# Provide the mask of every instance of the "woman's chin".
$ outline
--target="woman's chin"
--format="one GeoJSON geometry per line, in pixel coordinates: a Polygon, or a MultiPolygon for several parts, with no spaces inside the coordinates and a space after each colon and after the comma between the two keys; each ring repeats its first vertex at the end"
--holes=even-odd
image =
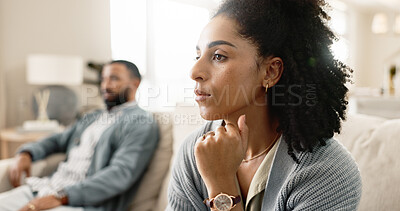
{"type": "Polygon", "coordinates": [[[205,109],[202,109],[200,106],[200,116],[205,120],[209,121],[218,120],[223,118],[223,115],[221,113],[211,112],[205,109]]]}
{"type": "Polygon", "coordinates": [[[217,120],[207,115],[200,114],[203,119],[209,121],[210,121],[217,120]]]}

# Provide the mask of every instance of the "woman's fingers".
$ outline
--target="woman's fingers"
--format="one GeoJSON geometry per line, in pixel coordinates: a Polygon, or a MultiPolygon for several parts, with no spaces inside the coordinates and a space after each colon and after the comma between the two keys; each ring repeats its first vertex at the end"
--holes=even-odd
{"type": "Polygon", "coordinates": [[[204,135],[205,137],[206,138],[211,136],[215,136],[215,132],[214,131],[210,131],[208,132],[204,135]]]}
{"type": "Polygon", "coordinates": [[[247,149],[248,135],[249,132],[248,127],[246,123],[246,117],[245,115],[241,115],[238,120],[237,125],[238,123],[238,127],[232,124],[228,123],[227,125],[223,126],[219,126],[215,129],[215,133],[214,131],[210,131],[206,133],[202,136],[198,138],[198,141],[205,141],[205,140],[214,138],[217,140],[221,138],[224,139],[231,137],[239,137],[242,143],[244,151],[245,150],[247,149]]]}
{"type": "Polygon", "coordinates": [[[248,131],[244,115],[239,118],[238,123],[239,127],[233,124],[228,124],[224,126],[219,126],[213,131],[208,132],[201,136],[195,146],[195,153],[196,164],[199,171],[207,186],[214,184],[219,184],[228,178],[235,175],[240,165],[245,154],[245,147],[247,147],[248,131]]]}
{"type": "Polygon", "coordinates": [[[235,125],[230,123],[227,123],[225,126],[226,132],[225,134],[230,137],[240,137],[240,132],[239,128],[235,125]]]}
{"type": "Polygon", "coordinates": [[[205,140],[205,136],[203,136],[205,135],[201,136],[197,139],[197,143],[196,143],[197,145],[200,141],[201,142],[205,140]]]}
{"type": "Polygon", "coordinates": [[[215,132],[217,135],[222,134],[226,132],[226,128],[223,126],[218,126],[215,131],[215,132]]]}
{"type": "Polygon", "coordinates": [[[244,149],[247,150],[248,139],[249,131],[248,127],[246,123],[246,117],[245,115],[241,115],[238,120],[238,125],[241,138],[243,146],[244,149]]]}

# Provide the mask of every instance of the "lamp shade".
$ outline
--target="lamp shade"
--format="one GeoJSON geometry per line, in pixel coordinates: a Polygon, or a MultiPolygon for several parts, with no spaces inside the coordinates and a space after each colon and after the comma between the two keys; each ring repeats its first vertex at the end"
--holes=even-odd
{"type": "Polygon", "coordinates": [[[400,34],[400,15],[398,15],[395,17],[394,28],[395,29],[393,29],[396,34],[400,34]]]}
{"type": "Polygon", "coordinates": [[[84,63],[82,58],[78,56],[51,55],[40,54],[36,54],[32,55],[29,55],[27,59],[27,83],[34,85],[78,85],[82,84],[83,80],[83,71],[84,63]]]}
{"type": "Polygon", "coordinates": [[[383,34],[388,32],[388,17],[386,14],[382,13],[379,13],[375,14],[372,21],[372,25],[371,28],[373,33],[378,34],[383,34]]]}

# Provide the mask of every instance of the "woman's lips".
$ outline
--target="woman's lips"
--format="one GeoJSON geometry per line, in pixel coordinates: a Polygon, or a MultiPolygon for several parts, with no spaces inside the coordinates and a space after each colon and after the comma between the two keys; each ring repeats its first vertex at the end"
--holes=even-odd
{"type": "Polygon", "coordinates": [[[212,96],[211,95],[205,92],[201,91],[197,89],[195,89],[194,92],[196,95],[195,100],[198,102],[205,101],[208,97],[212,96]]]}

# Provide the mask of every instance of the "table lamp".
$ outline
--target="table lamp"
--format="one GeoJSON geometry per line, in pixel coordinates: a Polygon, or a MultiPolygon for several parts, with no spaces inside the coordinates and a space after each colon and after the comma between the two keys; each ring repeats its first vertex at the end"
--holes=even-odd
{"type": "Polygon", "coordinates": [[[78,56],[52,55],[39,54],[32,55],[29,55],[27,59],[27,82],[32,85],[38,85],[47,86],[42,91],[38,91],[34,95],[38,108],[38,113],[37,120],[24,121],[23,130],[58,130],[59,125],[57,120],[50,120],[47,113],[48,109],[47,108],[49,101],[51,92],[50,91],[51,87],[59,87],[68,90],[65,85],[73,86],[82,84],[83,80],[83,71],[84,63],[82,58],[78,56]]]}

